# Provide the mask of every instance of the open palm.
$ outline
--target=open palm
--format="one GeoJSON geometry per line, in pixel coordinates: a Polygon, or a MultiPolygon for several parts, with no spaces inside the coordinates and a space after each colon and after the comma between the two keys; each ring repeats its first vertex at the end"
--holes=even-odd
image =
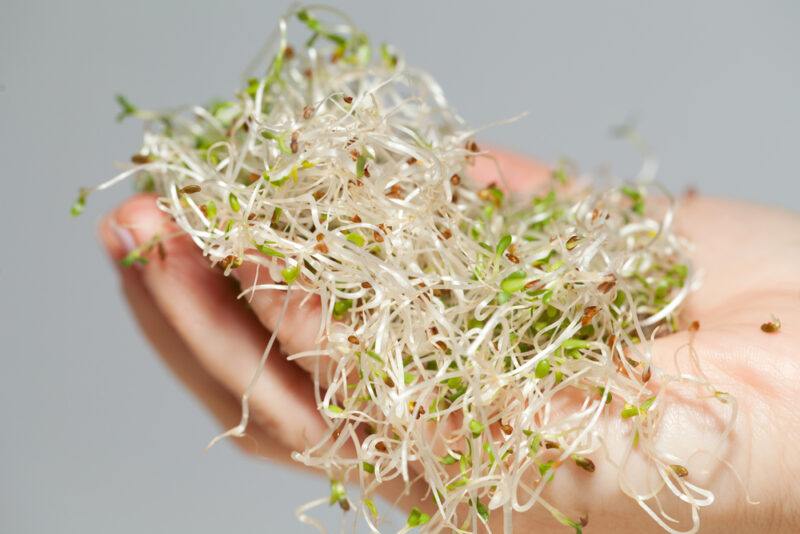
{"type": "MultiPolygon", "coordinates": [[[[691,296],[682,315],[685,324],[696,320],[702,325],[692,341],[703,370],[714,385],[738,399],[739,413],[734,430],[718,450],[720,427],[716,412],[676,395],[661,422],[659,443],[688,457],[697,449],[717,450],[733,469],[706,456],[707,471],[691,469],[691,481],[714,492],[718,501],[703,512],[703,532],[800,532],[800,490],[796,481],[800,473],[800,354],[800,216],[752,204],[699,197],[685,199],[677,215],[678,230],[695,244],[694,262],[705,273],[702,288],[691,296]],[[783,322],[780,332],[767,335],[759,327],[774,314],[783,322]],[[748,504],[744,487],[732,472],[739,473],[755,504],[748,504]]],[[[131,269],[119,268],[125,294],[143,330],[170,368],[227,428],[239,423],[240,401],[278,317],[284,299],[265,291],[255,293],[249,301],[238,299],[239,284],[215,270],[188,239],[178,238],[165,243],[166,257],[131,269]]],[[[250,400],[253,415],[245,438],[236,440],[246,451],[278,461],[290,461],[290,453],[317,442],[327,431],[326,423],[317,411],[312,383],[302,359],[292,363],[283,356],[312,348],[318,324],[319,306],[312,300],[300,307],[301,297],[297,295],[278,331],[279,346],[270,357],[250,400]]],[[[548,489],[550,500],[572,516],[589,516],[592,532],[660,532],[637,504],[619,490],[619,470],[599,459],[592,475],[575,469],[572,476],[556,478],[548,489]]],[[[164,230],[165,216],[156,208],[153,196],[141,195],[127,201],[103,222],[100,235],[112,258],[119,260],[131,249],[164,230]]],[[[542,182],[549,172],[543,166],[510,154],[497,154],[510,186],[523,188],[542,182]]],[[[668,371],[675,366],[674,354],[687,343],[689,333],[683,332],[658,339],[652,347],[657,364],[668,371]]],[[[514,521],[517,532],[550,531],[556,526],[549,514],[537,507],[514,521]]],[[[402,500],[402,507],[420,506],[425,487],[401,496],[401,487],[389,485],[384,491],[391,500],[402,500]]],[[[256,280],[256,267],[246,264],[234,272],[244,288],[256,280]]],[[[604,423],[612,450],[622,433],[610,417],[604,423]]],[[[685,511],[674,513],[687,525],[685,511]]]]}

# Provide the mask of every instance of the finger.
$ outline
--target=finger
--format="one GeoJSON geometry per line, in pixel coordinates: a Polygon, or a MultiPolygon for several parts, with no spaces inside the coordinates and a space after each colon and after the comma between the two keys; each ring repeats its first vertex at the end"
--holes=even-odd
{"type": "MultiPolygon", "coordinates": [[[[231,282],[209,266],[207,261],[188,238],[182,237],[165,242],[166,259],[152,258],[148,264],[140,267],[142,282],[172,328],[178,332],[204,369],[238,398],[244,393],[256,370],[269,335],[243,303],[236,301],[231,282]]],[[[271,354],[264,370],[255,384],[250,401],[254,420],[293,449],[302,449],[309,440],[314,442],[322,436],[325,426],[315,407],[312,385],[303,371],[276,354],[271,354]]],[[[166,217],[157,209],[152,196],[138,196],[125,203],[115,214],[109,232],[124,236],[120,242],[135,246],[145,243],[155,235],[166,231],[166,217]]]]}
{"type": "MultiPolygon", "coordinates": [[[[277,331],[278,340],[284,353],[291,354],[314,349],[320,338],[321,310],[319,298],[300,290],[291,291],[286,312],[281,319],[281,313],[286,297],[286,291],[267,288],[255,289],[245,297],[262,324],[271,331],[277,331]]],[[[232,273],[239,282],[243,290],[276,283],[270,276],[268,270],[251,262],[246,262],[232,273]]]]}
{"type": "Polygon", "coordinates": [[[742,202],[703,197],[696,197],[683,200],[676,215],[676,230],[694,245],[693,258],[696,267],[703,271],[699,290],[691,295],[687,303],[686,316],[691,319],[711,320],[735,306],[737,300],[760,297],[773,293],[793,300],[796,296],[797,269],[800,262],[800,219],[797,214],[775,208],[742,202]]]}
{"type": "MultiPolygon", "coordinates": [[[[174,374],[214,416],[224,428],[229,428],[238,423],[241,409],[239,401],[200,366],[190,349],[168,322],[144,287],[138,271],[124,268],[120,273],[123,291],[127,301],[143,333],[167,366],[174,374]]],[[[235,440],[236,445],[249,454],[255,454],[286,463],[290,462],[291,450],[281,445],[279,441],[271,437],[259,425],[253,425],[248,431],[248,436],[235,440]]],[[[118,255],[113,250],[112,255],[120,260],[124,252],[118,255]]],[[[109,243],[113,236],[104,237],[105,242],[109,243]]]]}
{"type": "MultiPolygon", "coordinates": [[[[213,378],[197,361],[196,357],[175,329],[171,327],[144,285],[140,271],[135,269],[118,269],[124,294],[136,319],[144,334],[176,377],[193,393],[221,424],[226,429],[238,423],[240,415],[240,401],[213,378]]],[[[247,436],[235,440],[236,444],[246,452],[305,469],[318,475],[322,473],[318,469],[308,468],[290,459],[291,451],[258,425],[254,424],[248,429],[247,436]]],[[[407,490],[401,480],[392,480],[381,485],[377,490],[384,498],[407,509],[424,502],[425,488],[419,481],[407,490]]],[[[121,260],[126,252],[114,235],[108,235],[108,226],[104,224],[102,238],[113,260],[121,260]]]]}
{"type": "MultiPolygon", "coordinates": [[[[716,502],[706,513],[705,521],[744,532],[759,531],[752,523],[754,519],[777,516],[785,505],[782,496],[792,493],[791,483],[783,474],[796,472],[800,465],[795,455],[783,455],[783,443],[787,436],[784,422],[795,418],[794,406],[784,400],[797,398],[799,391],[796,380],[798,365],[788,336],[764,334],[748,320],[749,311],[731,314],[726,322],[708,327],[703,322],[695,334],[682,332],[659,339],[653,346],[653,359],[659,369],[675,375],[679,371],[697,376],[699,372],[711,382],[706,390],[687,383],[674,383],[664,405],[663,425],[659,430],[659,449],[667,451],[686,462],[692,482],[713,492],[716,502]],[[736,528],[732,523],[730,511],[738,509],[749,499],[759,501],[759,507],[744,506],[743,514],[736,514],[736,528]],[[732,420],[731,433],[725,433],[726,424],[732,420]],[[773,461],[780,456],[781,462],[773,461]]],[[[765,303],[751,302],[752,307],[759,308],[765,303]]]]}

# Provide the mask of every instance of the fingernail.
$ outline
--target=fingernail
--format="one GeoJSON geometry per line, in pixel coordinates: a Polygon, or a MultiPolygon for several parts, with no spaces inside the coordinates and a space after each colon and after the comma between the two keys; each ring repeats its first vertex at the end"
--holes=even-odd
{"type": "Polygon", "coordinates": [[[136,247],[136,241],[132,231],[117,222],[115,215],[112,214],[106,217],[100,224],[98,230],[98,236],[112,261],[116,265],[136,247]]]}
{"type": "Polygon", "coordinates": [[[119,243],[123,248],[126,254],[132,251],[136,246],[136,242],[133,234],[129,229],[122,226],[112,218],[109,223],[110,228],[116,237],[119,243]]]}

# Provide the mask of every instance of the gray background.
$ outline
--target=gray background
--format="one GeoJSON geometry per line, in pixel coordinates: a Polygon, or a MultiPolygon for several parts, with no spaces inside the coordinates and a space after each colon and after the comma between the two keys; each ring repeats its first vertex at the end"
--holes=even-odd
{"type": "MultiPolygon", "coordinates": [[[[327,492],[326,482],[240,457],[228,443],[206,454],[203,446],[218,429],[188,394],[167,374],[138,333],[119,296],[116,278],[93,236],[98,215],[129,193],[126,187],[92,198],[86,216],[74,221],[65,216],[78,186],[105,180],[138,146],[141,130],[134,122],[115,125],[113,94],[121,91],[148,108],[203,101],[233,93],[242,70],[286,6],[283,2],[204,1],[43,2],[0,0],[0,152],[2,237],[0,255],[0,533],[306,532],[292,517],[293,506],[327,492]]],[[[551,160],[567,154],[589,169],[608,163],[624,173],[635,169],[636,160],[628,147],[609,138],[609,127],[633,115],[662,160],[662,180],[676,192],[693,183],[702,191],[798,208],[800,2],[789,2],[552,2],[407,2],[339,2],[377,39],[397,44],[411,62],[434,72],[465,119],[478,126],[528,110],[527,119],[487,131],[482,139],[551,160]]]]}

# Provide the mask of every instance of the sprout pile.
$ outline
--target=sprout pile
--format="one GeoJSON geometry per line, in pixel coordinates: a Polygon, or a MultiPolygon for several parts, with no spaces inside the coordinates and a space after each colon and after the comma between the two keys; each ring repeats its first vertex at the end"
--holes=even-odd
{"type": "MultiPolygon", "coordinates": [[[[243,293],[268,290],[319,298],[322,310],[315,350],[288,357],[314,359],[318,407],[330,428],[324,440],[295,455],[296,460],[324,471],[331,480],[330,503],[357,510],[373,533],[384,528],[374,498],[379,485],[398,478],[407,485],[423,480],[433,507],[410,509],[405,530],[476,532],[492,523],[511,533],[513,514],[542,505],[560,522],[580,532],[587,518],[568,517],[541,493],[566,463],[592,472],[604,446],[597,426],[601,417],[622,418],[628,426],[629,456],[635,448],[658,468],[661,489],[674,493],[691,507],[694,531],[698,527],[697,510],[714,499],[710,493],[688,482],[688,469],[655,446],[662,395],[670,381],[694,380],[715,398],[734,406],[732,397],[716,392],[699,374],[670,376],[652,365],[649,344],[656,336],[678,330],[677,311],[695,279],[685,243],[671,231],[672,205],[648,206],[648,186],[638,183],[598,190],[580,181],[565,166],[554,169],[551,181],[530,196],[508,194],[503,184],[478,182],[471,175],[475,159],[487,157],[475,141],[475,134],[450,107],[430,75],[410,67],[387,45],[376,48],[345,16],[326,8],[298,8],[281,19],[264,76],[251,78],[234,99],[177,113],[144,112],[120,96],[121,112],[145,120],[144,142],[130,169],[95,189],[103,189],[132,176],[140,189],[159,193],[159,206],[211,261],[229,272],[250,261],[261,266],[261,282],[243,293]],[[308,30],[309,40],[293,46],[287,40],[289,24],[308,30]],[[347,492],[349,482],[360,484],[360,497],[347,492]],[[659,389],[647,385],[657,377],[659,389]]],[[[669,516],[646,503],[652,496],[628,493],[669,532],[669,516]]],[[[124,263],[145,262],[156,241],[131,252],[124,263]]],[[[72,211],[80,214],[90,190],[83,190],[72,211]]],[[[230,435],[246,431],[247,417],[230,435]]]]}

